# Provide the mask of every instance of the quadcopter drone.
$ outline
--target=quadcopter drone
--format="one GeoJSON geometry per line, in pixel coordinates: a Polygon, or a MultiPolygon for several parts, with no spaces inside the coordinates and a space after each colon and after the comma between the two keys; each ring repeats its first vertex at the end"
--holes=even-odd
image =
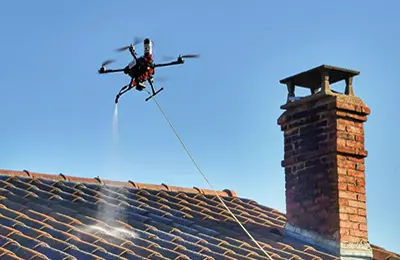
{"type": "Polygon", "coordinates": [[[137,91],[143,91],[146,87],[146,81],[151,85],[152,94],[144,101],[147,101],[156,95],[164,89],[160,88],[159,90],[155,91],[154,84],[154,80],[155,68],[160,67],[164,67],[173,65],[184,64],[184,58],[196,58],[200,55],[179,55],[177,60],[170,62],[166,63],[154,64],[153,47],[153,42],[148,38],[143,39],[144,49],[144,55],[139,57],[138,57],[134,46],[138,44],[142,40],[137,38],[134,43],[124,47],[117,49],[117,51],[122,51],[129,50],[134,59],[123,69],[106,69],[105,66],[109,64],[115,60],[108,60],[104,62],[101,67],[98,71],[100,74],[122,72],[132,78],[129,84],[121,88],[115,99],[115,103],[118,103],[119,98],[125,93],[135,87],[137,91]]]}

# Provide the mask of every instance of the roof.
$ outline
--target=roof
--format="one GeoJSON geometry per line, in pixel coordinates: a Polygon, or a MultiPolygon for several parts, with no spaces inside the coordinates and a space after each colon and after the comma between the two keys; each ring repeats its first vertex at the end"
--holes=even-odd
{"type": "Polygon", "coordinates": [[[321,80],[321,72],[325,71],[329,73],[329,84],[333,84],[339,81],[345,80],[345,79],[359,75],[360,73],[359,71],[351,70],[337,67],[328,65],[322,65],[312,69],[302,72],[293,76],[288,77],[279,81],[281,84],[285,84],[290,83],[294,86],[296,86],[313,89],[320,88],[321,80]]]}
{"type": "MultiPolygon", "coordinates": [[[[57,175],[38,174],[25,171],[0,170],[0,256],[5,259],[188,259],[267,259],[259,248],[253,243],[233,220],[214,195],[209,191],[196,188],[188,189],[164,185],[149,185],[126,182],[105,181],[98,178],[89,179],[57,175]]],[[[286,219],[284,214],[274,209],[259,204],[254,200],[238,197],[234,191],[221,191],[220,195],[231,210],[257,240],[262,247],[275,259],[339,259],[316,248],[290,238],[282,233],[286,219]]],[[[379,259],[400,259],[400,256],[374,246],[374,258],[379,259]]]]}

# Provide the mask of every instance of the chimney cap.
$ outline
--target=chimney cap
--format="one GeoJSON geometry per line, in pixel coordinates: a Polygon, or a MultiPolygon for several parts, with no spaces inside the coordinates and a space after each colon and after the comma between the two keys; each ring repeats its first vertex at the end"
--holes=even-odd
{"type": "Polygon", "coordinates": [[[328,65],[323,65],[316,67],[307,71],[302,72],[293,76],[288,77],[279,81],[282,84],[288,84],[292,87],[298,86],[311,89],[311,90],[320,88],[322,81],[322,73],[324,72],[329,75],[329,84],[333,84],[339,81],[344,80],[351,78],[360,74],[360,72],[358,71],[346,69],[328,65]]]}

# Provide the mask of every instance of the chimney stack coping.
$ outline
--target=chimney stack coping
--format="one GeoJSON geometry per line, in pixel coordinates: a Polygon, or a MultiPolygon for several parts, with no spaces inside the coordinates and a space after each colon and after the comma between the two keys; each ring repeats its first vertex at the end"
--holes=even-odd
{"type": "Polygon", "coordinates": [[[293,76],[288,77],[279,81],[282,84],[286,84],[288,91],[287,102],[291,102],[296,101],[303,98],[295,97],[295,87],[301,87],[310,89],[311,96],[319,94],[327,95],[331,95],[338,92],[331,90],[330,85],[338,82],[344,80],[346,81],[346,86],[344,94],[350,96],[354,96],[354,92],[352,84],[353,78],[361,73],[359,71],[351,70],[333,66],[327,65],[322,65],[312,69],[302,72],[293,76]],[[319,88],[322,91],[318,92],[319,88]]]}

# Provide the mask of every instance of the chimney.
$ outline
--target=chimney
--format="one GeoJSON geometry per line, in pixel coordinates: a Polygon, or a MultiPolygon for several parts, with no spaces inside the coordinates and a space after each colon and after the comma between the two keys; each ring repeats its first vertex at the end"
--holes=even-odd
{"type": "Polygon", "coordinates": [[[372,259],[372,250],[368,240],[365,179],[365,158],[367,154],[364,145],[364,123],[370,110],[359,97],[354,96],[352,81],[360,72],[329,66],[323,65],[280,81],[287,86],[288,95],[286,104],[280,107],[286,111],[278,118],[278,123],[284,133],[284,159],[281,166],[285,168],[287,225],[284,230],[293,237],[305,240],[317,246],[322,247],[343,259],[372,259]],[[331,89],[331,84],[344,80],[346,85],[344,93],[339,93],[331,89]],[[310,89],[310,95],[302,98],[295,96],[295,86],[310,89]]]}

